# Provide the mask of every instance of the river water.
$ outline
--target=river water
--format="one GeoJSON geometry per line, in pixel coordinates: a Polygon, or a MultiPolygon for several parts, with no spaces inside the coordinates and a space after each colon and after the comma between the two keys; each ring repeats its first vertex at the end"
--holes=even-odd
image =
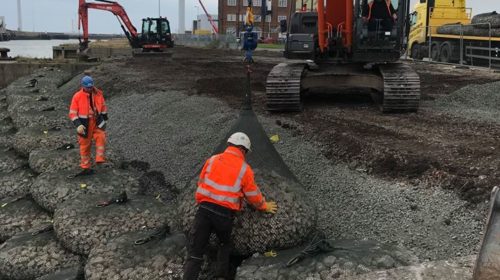
{"type": "Polygon", "coordinates": [[[52,47],[57,46],[61,44],[73,44],[78,43],[78,40],[74,39],[70,40],[15,40],[3,42],[0,42],[0,48],[4,47],[10,49],[9,56],[14,57],[18,56],[34,58],[53,58],[52,47]]]}

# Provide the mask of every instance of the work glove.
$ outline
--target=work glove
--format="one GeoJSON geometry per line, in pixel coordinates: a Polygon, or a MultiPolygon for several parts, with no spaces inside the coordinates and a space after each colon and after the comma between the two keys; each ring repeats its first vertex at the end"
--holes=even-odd
{"type": "Polygon", "coordinates": [[[266,209],[264,211],[267,213],[275,214],[277,211],[277,206],[276,202],[272,201],[268,201],[270,202],[266,202],[266,209]]]}
{"type": "Polygon", "coordinates": [[[77,128],[77,133],[81,135],[84,135],[85,133],[85,126],[83,125],[79,125],[77,128]]]}

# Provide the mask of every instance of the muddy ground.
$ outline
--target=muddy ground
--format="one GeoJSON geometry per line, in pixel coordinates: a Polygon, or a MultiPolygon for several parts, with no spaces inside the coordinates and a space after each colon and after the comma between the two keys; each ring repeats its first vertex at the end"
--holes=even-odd
{"type": "MultiPolygon", "coordinates": [[[[486,122],[449,114],[434,105],[435,101],[467,85],[491,83],[500,80],[500,74],[482,70],[456,69],[447,65],[411,64],[420,75],[422,84],[422,107],[418,113],[404,114],[382,114],[366,93],[356,93],[329,95],[312,94],[305,97],[305,110],[301,113],[272,114],[278,125],[319,144],[322,154],[333,162],[343,161],[353,169],[362,170],[384,179],[419,185],[439,186],[456,191],[462,199],[475,203],[487,200],[492,187],[500,184],[500,124],[496,122],[486,122]],[[300,129],[290,123],[300,123],[300,129]]],[[[175,49],[174,62],[144,58],[119,61],[120,67],[133,68],[136,74],[119,81],[108,81],[102,87],[113,93],[120,88],[143,92],[174,90],[187,90],[188,94],[215,97],[225,102],[232,108],[239,108],[245,79],[245,68],[241,62],[242,54],[237,51],[179,48],[175,49]]],[[[271,68],[282,60],[279,52],[261,52],[256,54],[256,62],[252,67],[252,87],[254,94],[254,107],[258,114],[269,115],[265,110],[265,79],[271,68]]]]}

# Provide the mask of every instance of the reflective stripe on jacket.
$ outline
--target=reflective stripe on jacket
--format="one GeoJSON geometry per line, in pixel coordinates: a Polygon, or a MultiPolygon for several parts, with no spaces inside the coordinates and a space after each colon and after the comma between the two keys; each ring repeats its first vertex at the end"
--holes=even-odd
{"type": "Polygon", "coordinates": [[[264,210],[266,205],[265,200],[254,180],[254,174],[250,166],[245,162],[243,153],[238,148],[230,146],[223,153],[213,156],[206,161],[199,178],[198,187],[195,196],[197,203],[206,202],[212,203],[237,211],[241,210],[241,204],[243,196],[251,204],[259,210],[264,210]]]}
{"type": "Polygon", "coordinates": [[[88,128],[88,118],[95,117],[97,122],[98,127],[102,128],[106,120],[108,119],[107,114],[107,109],[102,91],[94,87],[94,93],[90,94],[86,92],[82,88],[77,92],[74,95],[71,102],[69,113],[69,117],[73,123],[77,126],[81,124],[88,128]]]}
{"type": "MultiPolygon", "coordinates": [[[[385,0],[385,2],[387,9],[388,13],[388,17],[392,18],[391,5],[391,0],[385,0]]],[[[368,3],[368,20],[370,20],[372,16],[372,10],[374,3],[374,1],[368,3]]]]}

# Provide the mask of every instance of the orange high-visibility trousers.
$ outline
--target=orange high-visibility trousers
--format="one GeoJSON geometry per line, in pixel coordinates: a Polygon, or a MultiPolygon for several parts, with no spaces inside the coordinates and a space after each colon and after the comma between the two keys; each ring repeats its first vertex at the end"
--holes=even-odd
{"type": "Polygon", "coordinates": [[[95,118],[89,118],[89,123],[87,133],[87,137],[84,137],[78,134],[78,140],[80,147],[80,156],[81,154],[80,168],[87,169],[91,168],[91,153],[92,141],[95,140],[95,148],[96,152],[95,163],[102,163],[106,162],[105,153],[105,148],[106,138],[104,130],[100,129],[96,126],[96,122],[95,118]]]}

